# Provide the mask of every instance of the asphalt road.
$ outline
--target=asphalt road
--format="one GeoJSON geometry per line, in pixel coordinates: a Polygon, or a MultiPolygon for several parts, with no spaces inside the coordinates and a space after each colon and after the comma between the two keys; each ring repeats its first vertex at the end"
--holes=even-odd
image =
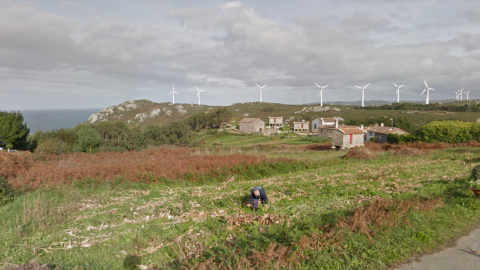
{"type": "Polygon", "coordinates": [[[476,229],[469,234],[458,239],[455,247],[451,247],[430,255],[420,257],[420,261],[415,262],[397,267],[396,269],[401,270],[460,270],[480,269],[480,229],[476,229]]]}

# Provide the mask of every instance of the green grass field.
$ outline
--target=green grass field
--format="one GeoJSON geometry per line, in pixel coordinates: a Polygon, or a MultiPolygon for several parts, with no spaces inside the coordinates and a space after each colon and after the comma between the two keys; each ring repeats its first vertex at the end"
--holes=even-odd
{"type": "MultiPolygon", "coordinates": [[[[229,267],[274,269],[288,265],[292,269],[385,269],[416,253],[428,252],[463,232],[476,223],[480,214],[480,201],[468,192],[466,180],[471,169],[477,164],[480,150],[475,148],[458,148],[433,151],[428,155],[416,157],[396,156],[389,152],[379,154],[377,160],[342,159],[345,152],[311,151],[298,147],[285,150],[281,147],[250,149],[266,138],[248,137],[239,141],[229,135],[206,138],[206,145],[219,141],[223,145],[219,151],[243,151],[275,157],[288,157],[316,162],[314,168],[258,179],[241,176],[228,178],[222,183],[191,186],[90,181],[34,191],[20,196],[0,208],[1,221],[0,240],[0,267],[4,267],[34,263],[47,263],[58,269],[138,269],[136,265],[164,268],[199,268],[224,269],[229,267]],[[271,208],[254,213],[245,206],[249,190],[256,185],[262,185],[268,192],[271,208]],[[375,207],[375,201],[387,203],[375,211],[384,215],[369,219],[368,214],[363,216],[368,222],[364,227],[352,226],[348,220],[368,212],[369,207],[375,207]],[[430,208],[421,206],[432,202],[436,204],[430,208]],[[415,202],[407,207],[402,203],[415,202]],[[368,209],[363,212],[354,209],[368,209]]],[[[210,147],[200,151],[214,151],[210,147]]]]}

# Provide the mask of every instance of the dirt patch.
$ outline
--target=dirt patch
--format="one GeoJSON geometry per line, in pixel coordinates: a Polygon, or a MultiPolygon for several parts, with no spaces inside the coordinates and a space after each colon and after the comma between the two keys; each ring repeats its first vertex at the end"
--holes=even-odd
{"type": "Polygon", "coordinates": [[[423,156],[428,154],[426,152],[416,148],[406,148],[404,149],[396,150],[395,153],[395,155],[400,155],[417,156],[423,156]]]}
{"type": "Polygon", "coordinates": [[[381,143],[367,142],[364,143],[365,147],[374,152],[381,151],[394,151],[403,149],[414,148],[422,150],[433,150],[450,148],[461,147],[480,147],[480,141],[475,141],[463,143],[456,144],[440,142],[426,143],[428,142],[417,142],[397,144],[381,143]]]}
{"type": "Polygon", "coordinates": [[[243,224],[251,224],[255,222],[256,222],[260,225],[265,226],[274,223],[278,224],[281,223],[286,220],[286,217],[279,216],[270,214],[259,215],[247,214],[238,214],[231,216],[225,216],[225,219],[230,229],[241,226],[243,224]]]}
{"type": "Polygon", "coordinates": [[[349,152],[343,157],[348,159],[350,158],[369,159],[375,159],[376,157],[376,155],[366,148],[357,148],[349,151],[349,152]]]}
{"type": "Polygon", "coordinates": [[[332,144],[330,141],[329,143],[315,144],[311,144],[306,147],[308,150],[317,151],[327,151],[332,149],[332,144]]]}

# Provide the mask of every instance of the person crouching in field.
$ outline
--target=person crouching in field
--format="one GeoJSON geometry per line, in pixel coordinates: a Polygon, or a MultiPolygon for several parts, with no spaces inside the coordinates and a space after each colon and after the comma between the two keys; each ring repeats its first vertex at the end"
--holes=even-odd
{"type": "Polygon", "coordinates": [[[253,201],[253,208],[255,212],[257,210],[259,199],[263,205],[264,203],[265,205],[265,209],[268,210],[268,199],[265,191],[262,187],[258,186],[256,186],[251,190],[249,198],[249,202],[247,205],[247,207],[251,207],[253,201]]]}

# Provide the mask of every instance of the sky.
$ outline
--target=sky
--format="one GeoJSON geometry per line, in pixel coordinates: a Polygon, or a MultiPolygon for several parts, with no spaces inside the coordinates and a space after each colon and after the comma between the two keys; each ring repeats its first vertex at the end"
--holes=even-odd
{"type": "Polygon", "coordinates": [[[146,1],[142,0],[63,1],[57,0],[27,1],[0,1],[0,110],[102,108],[129,100],[146,99],[156,102],[170,102],[172,86],[179,94],[175,96],[175,103],[198,103],[196,87],[203,90],[200,102],[207,105],[228,105],[240,102],[259,101],[260,90],[255,84],[267,85],[263,90],[263,101],[276,103],[299,104],[308,103],[320,101],[318,85],[329,85],[323,92],[323,101],[361,101],[361,90],[355,87],[370,84],[365,90],[365,100],[396,101],[394,83],[403,86],[400,90],[400,100],[425,100],[424,81],[435,90],[430,92],[431,101],[456,97],[454,91],[460,89],[470,90],[469,99],[480,99],[480,1],[412,0],[401,1],[293,0],[220,1],[208,0],[185,1],[179,0],[146,1]]]}

